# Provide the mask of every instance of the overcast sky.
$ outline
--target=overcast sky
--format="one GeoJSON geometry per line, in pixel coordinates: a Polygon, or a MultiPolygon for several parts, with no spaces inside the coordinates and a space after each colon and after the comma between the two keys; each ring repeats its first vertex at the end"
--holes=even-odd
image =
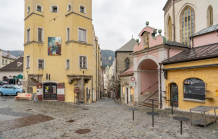
{"type": "MultiPolygon", "coordinates": [[[[107,49],[115,51],[121,47],[132,38],[132,34],[135,39],[136,39],[141,30],[146,26],[144,22],[148,21],[150,22],[150,26],[155,28],[164,30],[164,15],[163,8],[167,0],[93,0],[93,22],[95,29],[95,33],[98,38],[101,49],[107,49]]],[[[24,35],[24,0],[0,0],[0,49],[9,50],[23,50],[24,35]]]]}

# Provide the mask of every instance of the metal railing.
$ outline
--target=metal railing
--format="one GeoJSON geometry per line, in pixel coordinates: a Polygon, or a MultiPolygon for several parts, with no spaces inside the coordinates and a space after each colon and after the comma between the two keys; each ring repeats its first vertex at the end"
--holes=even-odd
{"type": "Polygon", "coordinates": [[[141,95],[147,91],[152,90],[152,92],[156,90],[156,89],[159,87],[154,85],[158,84],[158,82],[156,82],[149,87],[143,91],[142,90],[141,95]],[[156,88],[153,88],[154,87],[156,88]]]}

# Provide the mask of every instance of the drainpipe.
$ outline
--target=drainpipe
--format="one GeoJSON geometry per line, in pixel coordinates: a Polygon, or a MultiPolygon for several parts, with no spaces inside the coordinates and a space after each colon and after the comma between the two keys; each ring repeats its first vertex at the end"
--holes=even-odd
{"type": "Polygon", "coordinates": [[[162,67],[162,63],[159,63],[160,67],[160,71],[159,76],[160,74],[160,109],[162,109],[162,80],[161,75],[162,67]]]}
{"type": "Polygon", "coordinates": [[[95,40],[96,42],[96,82],[95,80],[96,84],[96,102],[97,100],[97,40],[95,40]]]}
{"type": "Polygon", "coordinates": [[[174,42],[175,40],[175,0],[173,0],[173,14],[174,26],[173,24],[174,28],[174,42]]]}
{"type": "Polygon", "coordinates": [[[92,97],[91,101],[92,99],[92,104],[93,102],[93,76],[91,76],[92,84],[92,86],[90,96],[92,93],[91,99],[92,97]]]}

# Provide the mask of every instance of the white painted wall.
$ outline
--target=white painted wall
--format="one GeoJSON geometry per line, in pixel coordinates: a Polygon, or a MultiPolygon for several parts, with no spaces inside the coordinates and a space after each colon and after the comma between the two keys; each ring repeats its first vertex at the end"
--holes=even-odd
{"type": "Polygon", "coordinates": [[[0,71],[0,81],[2,81],[4,76],[5,76],[10,79],[9,76],[12,76],[11,78],[12,80],[13,76],[19,76],[17,75],[22,74],[24,73],[21,71],[0,71]]]}
{"type": "MultiPolygon", "coordinates": [[[[196,33],[203,29],[208,27],[207,24],[207,11],[209,6],[211,5],[213,8],[213,25],[214,25],[218,24],[218,7],[217,9],[218,4],[218,0],[182,0],[175,3],[175,24],[176,30],[175,28],[176,34],[176,40],[177,42],[181,42],[180,37],[180,16],[183,9],[187,6],[189,6],[193,8],[195,13],[195,29],[194,33],[196,33]]],[[[173,7],[172,5],[166,13],[165,12],[164,20],[165,28],[164,26],[165,34],[165,35],[168,40],[168,20],[170,15],[172,22],[173,25],[173,7]]],[[[173,28],[172,31],[173,33],[173,28]]]]}

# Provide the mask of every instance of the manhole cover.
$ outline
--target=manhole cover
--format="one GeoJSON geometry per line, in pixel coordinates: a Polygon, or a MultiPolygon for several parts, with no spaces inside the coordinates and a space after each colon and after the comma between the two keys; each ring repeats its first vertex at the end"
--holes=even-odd
{"type": "Polygon", "coordinates": [[[81,129],[74,131],[78,134],[85,134],[91,132],[91,130],[89,129],[81,129]]]}
{"type": "Polygon", "coordinates": [[[88,108],[84,108],[81,110],[90,110],[88,108]]]}
{"type": "Polygon", "coordinates": [[[71,123],[75,122],[75,120],[70,120],[68,121],[65,122],[71,123]]]}
{"type": "Polygon", "coordinates": [[[26,109],[27,111],[31,111],[33,109],[26,109]]]}

